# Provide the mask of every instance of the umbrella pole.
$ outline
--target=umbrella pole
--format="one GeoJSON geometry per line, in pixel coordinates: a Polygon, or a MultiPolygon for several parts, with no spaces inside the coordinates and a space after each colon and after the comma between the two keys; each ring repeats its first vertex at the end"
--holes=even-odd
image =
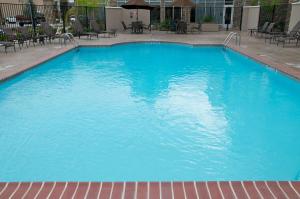
{"type": "Polygon", "coordinates": [[[174,7],[173,5],[172,16],[173,22],[174,20],[174,7]]]}
{"type": "Polygon", "coordinates": [[[182,20],[182,6],[181,8],[181,22],[182,20]]]}

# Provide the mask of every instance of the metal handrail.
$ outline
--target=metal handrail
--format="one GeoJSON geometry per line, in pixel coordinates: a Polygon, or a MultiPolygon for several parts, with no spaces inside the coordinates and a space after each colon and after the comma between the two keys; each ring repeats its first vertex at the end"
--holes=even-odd
{"type": "Polygon", "coordinates": [[[225,39],[223,43],[224,47],[226,48],[233,37],[235,36],[236,45],[240,45],[241,35],[236,32],[230,32],[225,39]]]}
{"type": "MultiPolygon", "coordinates": [[[[74,46],[74,48],[78,48],[79,44],[74,38],[73,34],[71,33],[63,33],[62,36],[63,40],[64,38],[64,42],[65,44],[68,39],[74,46]]],[[[61,43],[62,45],[62,42],[61,43]]]]}

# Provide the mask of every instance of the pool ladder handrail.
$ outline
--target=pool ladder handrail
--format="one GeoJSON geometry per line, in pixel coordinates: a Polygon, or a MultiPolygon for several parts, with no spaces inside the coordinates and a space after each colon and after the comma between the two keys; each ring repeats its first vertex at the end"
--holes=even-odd
{"type": "Polygon", "coordinates": [[[79,46],[78,40],[77,42],[75,39],[75,38],[72,33],[68,33],[68,36],[71,43],[73,43],[75,49],[76,47],[76,50],[79,46]]]}
{"type": "Polygon", "coordinates": [[[225,39],[223,43],[223,46],[226,48],[231,40],[235,37],[235,42],[236,40],[235,44],[240,46],[241,38],[240,34],[236,32],[230,32],[225,39]]]}
{"type": "MultiPolygon", "coordinates": [[[[69,40],[71,44],[72,43],[74,46],[74,48],[78,48],[79,46],[79,45],[78,41],[76,41],[72,33],[63,33],[61,39],[65,40],[64,41],[64,44],[66,44],[66,41],[69,40]]],[[[62,45],[62,41],[60,40],[61,45],[62,45]]]]}

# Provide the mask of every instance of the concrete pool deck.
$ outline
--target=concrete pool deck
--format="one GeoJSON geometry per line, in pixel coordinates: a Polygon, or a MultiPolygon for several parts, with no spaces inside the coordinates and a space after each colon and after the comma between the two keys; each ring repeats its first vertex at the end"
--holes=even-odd
{"type": "MultiPolygon", "coordinates": [[[[265,44],[264,39],[259,39],[254,37],[250,37],[247,33],[241,33],[242,37],[241,46],[235,46],[233,40],[230,46],[237,51],[264,63],[296,78],[300,80],[300,52],[299,47],[288,47],[284,48],[281,46],[277,46],[274,44],[265,44]]],[[[44,46],[40,46],[18,49],[16,53],[9,49],[9,51],[6,55],[3,48],[0,49],[0,81],[19,73],[60,54],[74,48],[74,45],[70,44],[62,46],[56,42],[52,44],[47,44],[44,46]]],[[[206,33],[181,35],[170,33],[153,32],[151,33],[141,34],[139,35],[122,33],[114,38],[102,38],[89,40],[83,37],[82,39],[76,39],[80,46],[99,46],[130,42],[152,41],[175,42],[197,45],[221,45],[229,32],[206,33]]]]}
{"type": "Polygon", "coordinates": [[[254,182],[248,181],[209,181],[207,182],[101,182],[30,182],[16,183],[18,182],[6,183],[0,183],[0,198],[25,199],[33,199],[31,198],[42,199],[46,198],[49,199],[67,199],[71,198],[78,199],[92,199],[96,198],[103,199],[235,199],[243,199],[249,198],[253,199],[264,198],[268,199],[272,198],[285,199],[300,199],[300,182],[286,182],[264,181],[258,181],[254,182]]]}

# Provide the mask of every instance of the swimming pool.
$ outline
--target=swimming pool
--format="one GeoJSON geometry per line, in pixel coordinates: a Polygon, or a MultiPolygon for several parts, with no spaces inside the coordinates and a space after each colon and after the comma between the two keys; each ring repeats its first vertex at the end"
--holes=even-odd
{"type": "Polygon", "coordinates": [[[109,47],[82,47],[78,52],[71,51],[0,84],[0,181],[117,181],[206,180],[292,180],[300,179],[300,83],[229,49],[224,51],[222,47],[203,46],[195,47],[187,45],[154,43],[136,43],[109,47]]]}

